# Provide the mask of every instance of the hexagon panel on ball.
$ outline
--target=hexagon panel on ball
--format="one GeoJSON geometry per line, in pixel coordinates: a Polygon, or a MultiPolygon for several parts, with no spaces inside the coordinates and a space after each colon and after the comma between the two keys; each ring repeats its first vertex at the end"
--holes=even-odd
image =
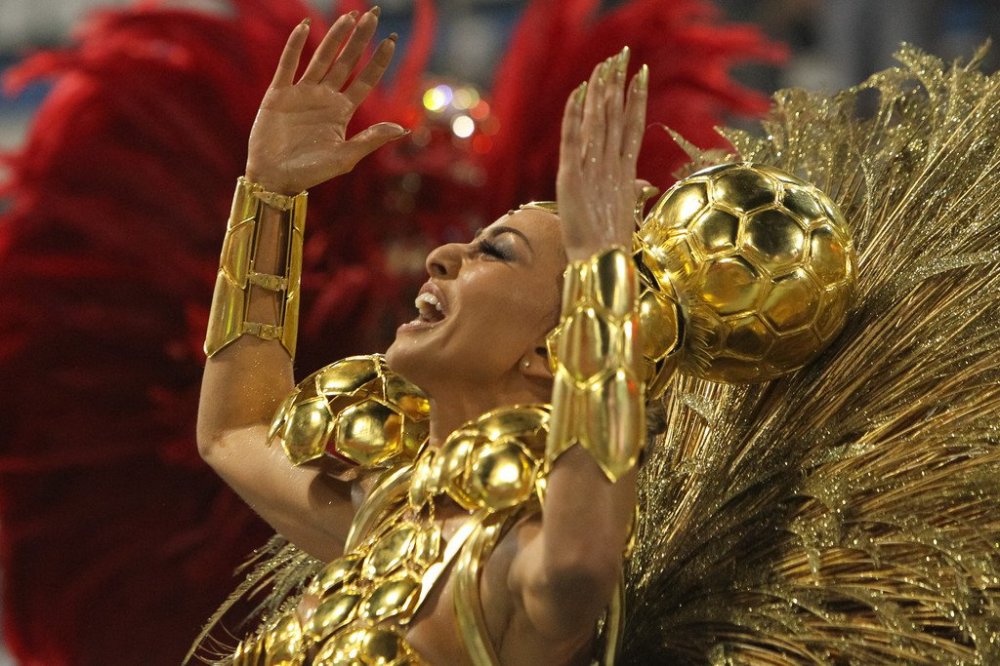
{"type": "MultiPolygon", "coordinates": [[[[677,302],[681,320],[677,325],[681,338],[676,354],[679,367],[706,379],[725,382],[764,381],[800,368],[817,356],[843,328],[855,288],[856,258],[847,223],[834,202],[816,187],[775,167],[748,162],[713,166],[679,181],[656,202],[636,236],[637,254],[644,289],[654,290],[670,284],[671,298],[677,302]]],[[[646,350],[648,363],[663,366],[663,352],[646,350]]],[[[651,316],[645,316],[643,326],[654,326],[651,316]]]]}

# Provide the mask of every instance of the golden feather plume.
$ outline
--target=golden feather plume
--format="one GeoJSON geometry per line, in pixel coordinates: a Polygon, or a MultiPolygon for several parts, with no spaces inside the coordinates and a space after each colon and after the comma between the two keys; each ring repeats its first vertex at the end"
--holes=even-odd
{"type": "MultiPolygon", "coordinates": [[[[830,97],[794,89],[778,93],[762,137],[724,129],[739,159],[773,165],[813,182],[837,201],[851,225],[858,254],[859,297],[844,331],[816,363],[790,376],[759,386],[730,386],[678,377],[665,399],[667,430],[647,458],[641,477],[642,520],[627,574],[627,619],[621,663],[805,664],[941,663],[1000,664],[1000,76],[979,71],[986,46],[967,63],[947,64],[908,46],[896,54],[901,66],[878,73],[863,84],[830,97]],[[870,114],[858,113],[870,101],[876,107],[870,114]]],[[[719,159],[691,151],[696,167],[719,159]]]]}

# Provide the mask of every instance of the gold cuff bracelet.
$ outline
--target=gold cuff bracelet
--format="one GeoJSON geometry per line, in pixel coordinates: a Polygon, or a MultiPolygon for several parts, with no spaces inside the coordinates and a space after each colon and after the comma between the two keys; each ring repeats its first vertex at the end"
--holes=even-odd
{"type": "Polygon", "coordinates": [[[592,456],[610,481],[616,481],[636,464],[645,439],[644,424],[645,385],[638,325],[639,311],[637,273],[632,257],[621,247],[614,247],[584,261],[572,262],[567,269],[564,285],[561,322],[552,344],[554,370],[553,413],[546,446],[546,459],[548,465],[577,442],[592,456]]]}
{"type": "Polygon", "coordinates": [[[267,191],[242,176],[238,181],[221,255],[204,349],[209,358],[246,333],[267,340],[279,340],[290,356],[294,358],[297,333],[304,226],[306,215],[307,192],[289,196],[267,191]],[[284,255],[279,257],[279,265],[283,266],[283,275],[257,272],[256,267],[261,218],[265,205],[282,212],[282,223],[286,225],[284,255]],[[250,293],[254,287],[281,294],[279,311],[275,323],[247,321],[250,293]]]}

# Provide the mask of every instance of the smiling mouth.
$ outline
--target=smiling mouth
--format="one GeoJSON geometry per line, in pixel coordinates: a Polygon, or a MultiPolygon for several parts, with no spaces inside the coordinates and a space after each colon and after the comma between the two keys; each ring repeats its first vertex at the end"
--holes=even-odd
{"type": "Polygon", "coordinates": [[[421,323],[434,324],[444,320],[445,316],[442,304],[434,294],[427,292],[423,292],[416,297],[415,304],[419,313],[413,323],[419,322],[421,323]]]}

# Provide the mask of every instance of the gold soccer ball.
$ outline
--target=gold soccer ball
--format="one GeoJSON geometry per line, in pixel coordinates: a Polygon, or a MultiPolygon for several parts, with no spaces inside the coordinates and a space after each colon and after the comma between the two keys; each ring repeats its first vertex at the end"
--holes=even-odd
{"type": "Polygon", "coordinates": [[[735,383],[764,381],[803,367],[834,339],[843,327],[856,284],[856,258],[847,223],[831,199],[811,184],[773,167],[748,163],[713,166],[679,181],[659,199],[639,229],[636,242],[636,257],[643,286],[641,312],[647,339],[646,355],[653,364],[649,379],[652,394],[661,391],[675,366],[709,380],[735,383]]]}

